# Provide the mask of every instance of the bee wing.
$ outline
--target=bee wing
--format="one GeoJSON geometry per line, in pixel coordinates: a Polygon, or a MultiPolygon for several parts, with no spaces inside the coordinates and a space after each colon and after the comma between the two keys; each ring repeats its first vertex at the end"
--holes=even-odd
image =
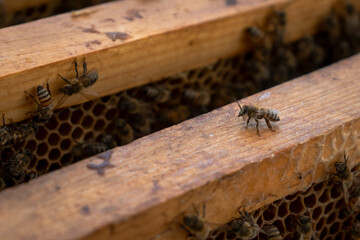
{"type": "Polygon", "coordinates": [[[69,96],[69,95],[64,94],[62,97],[57,103],[53,109],[54,110],[58,109],[66,100],[69,96]]]}
{"type": "Polygon", "coordinates": [[[78,80],[81,81],[88,75],[91,73],[96,72],[98,72],[96,68],[93,68],[89,70],[84,74],[79,77],[78,80]]]}
{"type": "Polygon", "coordinates": [[[86,93],[85,90],[82,90],[80,93],[82,96],[90,100],[91,101],[92,101],[97,98],[98,98],[98,94],[94,92],[86,90],[86,93]]]}
{"type": "Polygon", "coordinates": [[[269,98],[271,94],[270,92],[267,92],[265,93],[259,97],[257,101],[254,103],[256,103],[265,99],[269,98]]]}
{"type": "Polygon", "coordinates": [[[347,187],[345,183],[346,182],[342,182],[342,186],[344,193],[344,199],[347,206],[349,202],[349,192],[347,187]]]}

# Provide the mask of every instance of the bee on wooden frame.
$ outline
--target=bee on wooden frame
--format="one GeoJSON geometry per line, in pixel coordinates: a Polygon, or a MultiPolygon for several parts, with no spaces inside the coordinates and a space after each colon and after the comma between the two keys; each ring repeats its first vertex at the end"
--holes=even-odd
{"type": "Polygon", "coordinates": [[[50,91],[49,84],[47,81],[47,89],[46,89],[42,86],[41,85],[37,86],[37,98],[38,100],[32,95],[29,92],[25,91],[34,101],[37,105],[37,110],[34,112],[28,112],[28,113],[37,115],[37,120],[41,122],[46,122],[52,117],[53,113],[53,105],[51,97],[51,93],[50,91]]]}
{"type": "Polygon", "coordinates": [[[116,128],[119,132],[120,133],[118,137],[121,145],[123,145],[132,142],[134,139],[134,133],[132,128],[129,124],[125,119],[118,118],[114,120],[114,124],[116,128]]]}
{"type": "Polygon", "coordinates": [[[21,149],[14,153],[14,154],[9,160],[5,162],[3,167],[2,174],[6,179],[8,179],[14,177],[23,177],[26,171],[26,170],[30,163],[33,157],[33,154],[28,150],[21,149]]]}
{"type": "Polygon", "coordinates": [[[126,114],[135,114],[141,111],[141,105],[138,99],[131,97],[126,91],[121,93],[119,101],[117,105],[118,108],[121,113],[126,114]]]}
{"type": "Polygon", "coordinates": [[[5,114],[3,114],[3,125],[0,129],[0,143],[2,147],[8,145],[10,141],[13,130],[14,129],[9,126],[6,126],[5,123],[5,114]]]}
{"type": "Polygon", "coordinates": [[[182,219],[182,223],[180,223],[180,226],[192,236],[196,238],[198,240],[206,240],[210,232],[210,229],[208,225],[204,220],[206,212],[206,207],[204,203],[203,208],[203,216],[200,216],[200,214],[196,208],[194,206],[194,209],[196,213],[196,215],[184,215],[182,219]]]}
{"type": "Polygon", "coordinates": [[[63,85],[60,89],[61,92],[64,93],[63,97],[60,99],[55,108],[56,109],[62,105],[65,101],[67,97],[78,93],[92,101],[92,96],[90,96],[86,93],[84,93],[83,89],[91,86],[97,81],[99,73],[94,69],[87,71],[87,65],[84,57],[83,64],[83,73],[80,77],[78,73],[77,63],[76,58],[74,62],[76,75],[73,79],[69,80],[63,77],[59,74],[58,75],[61,79],[65,81],[67,84],[63,85]]]}
{"type": "MultiPolygon", "coordinates": [[[[246,129],[247,127],[248,129],[248,125],[251,118],[254,118],[256,122],[256,128],[258,136],[260,136],[259,129],[259,120],[264,118],[268,128],[273,131],[270,121],[275,122],[280,120],[279,116],[280,112],[278,110],[263,108],[261,108],[257,106],[252,104],[246,105],[241,106],[239,102],[236,100],[237,103],[240,109],[238,116],[238,117],[242,116],[244,120],[246,115],[247,116],[248,116],[246,129]]],[[[262,100],[270,97],[270,92],[268,92],[260,96],[260,97],[255,103],[262,100]]]]}
{"type": "Polygon", "coordinates": [[[241,217],[233,220],[230,222],[230,226],[233,231],[237,234],[237,237],[243,240],[249,240],[254,238],[258,236],[260,231],[261,231],[260,227],[255,222],[253,219],[245,209],[243,211],[245,212],[241,212],[239,208],[238,212],[240,213],[241,217]]]}

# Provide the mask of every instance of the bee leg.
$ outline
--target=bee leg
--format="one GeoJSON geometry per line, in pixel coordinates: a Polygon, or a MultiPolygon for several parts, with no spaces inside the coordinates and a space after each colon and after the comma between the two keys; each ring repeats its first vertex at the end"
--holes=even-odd
{"type": "Polygon", "coordinates": [[[255,120],[256,122],[256,128],[258,136],[260,137],[259,128],[259,122],[256,118],[255,120]]]}
{"type": "Polygon", "coordinates": [[[70,81],[69,81],[63,77],[59,74],[58,75],[59,77],[66,82],[66,83],[71,84],[70,81]]]}
{"type": "Polygon", "coordinates": [[[37,100],[36,100],[34,96],[33,96],[28,92],[25,90],[25,91],[28,95],[29,96],[39,105],[40,105],[37,100]]]}
{"type": "Polygon", "coordinates": [[[76,79],[78,78],[78,74],[77,61],[75,57],[74,65],[75,65],[76,79]]]}
{"type": "Polygon", "coordinates": [[[276,131],[274,130],[273,130],[269,120],[266,118],[264,118],[269,129],[273,131],[276,131]]]}
{"type": "Polygon", "coordinates": [[[85,56],[83,59],[83,74],[84,76],[87,72],[87,64],[85,60],[85,56]]]}
{"type": "Polygon", "coordinates": [[[47,85],[46,83],[47,89],[48,90],[50,97],[51,95],[49,84],[49,79],[47,79],[47,85]]]}
{"type": "Polygon", "coordinates": [[[250,122],[250,117],[248,117],[246,128],[248,128],[249,120],[250,122]]]}

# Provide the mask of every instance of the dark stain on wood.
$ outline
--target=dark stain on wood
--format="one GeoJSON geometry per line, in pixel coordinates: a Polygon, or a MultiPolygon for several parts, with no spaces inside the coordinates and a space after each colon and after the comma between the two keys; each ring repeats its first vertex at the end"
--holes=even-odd
{"type": "Polygon", "coordinates": [[[99,175],[104,176],[105,174],[105,168],[110,168],[114,167],[114,165],[110,163],[110,162],[112,151],[109,151],[102,153],[96,156],[103,158],[104,161],[100,164],[89,163],[87,164],[87,168],[97,171],[99,175]]]}
{"type": "Polygon", "coordinates": [[[225,0],[227,6],[233,6],[237,4],[237,0],[225,0]]]}
{"type": "Polygon", "coordinates": [[[107,18],[102,21],[103,22],[116,22],[116,20],[112,18],[107,18]]]}
{"type": "Polygon", "coordinates": [[[86,28],[80,27],[80,30],[81,28],[83,32],[88,33],[101,33],[97,30],[96,30],[94,25],[90,25],[92,26],[90,28],[86,28]]]}
{"type": "Polygon", "coordinates": [[[81,208],[80,212],[85,215],[89,215],[90,213],[90,207],[86,205],[85,205],[81,208]]]}
{"type": "Polygon", "coordinates": [[[145,11],[146,10],[131,9],[127,11],[126,14],[127,14],[124,18],[129,21],[134,21],[136,19],[142,19],[143,17],[140,13],[141,11],[145,11]]]}
{"type": "Polygon", "coordinates": [[[123,41],[128,39],[132,36],[124,32],[105,32],[106,36],[110,38],[112,41],[116,41],[118,39],[123,41]]]}
{"type": "Polygon", "coordinates": [[[94,41],[87,42],[85,43],[85,47],[87,47],[89,49],[93,50],[92,45],[101,45],[101,42],[98,40],[92,40],[94,41]]]}
{"type": "Polygon", "coordinates": [[[154,180],[152,181],[153,183],[153,187],[151,191],[152,195],[153,194],[160,190],[161,189],[163,188],[159,185],[159,180],[154,180]]]}

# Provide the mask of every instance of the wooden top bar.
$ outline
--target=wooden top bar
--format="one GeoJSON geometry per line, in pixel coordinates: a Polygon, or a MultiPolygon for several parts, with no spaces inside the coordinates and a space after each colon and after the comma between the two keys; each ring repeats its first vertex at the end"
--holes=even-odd
{"type": "MultiPolygon", "coordinates": [[[[234,103],[137,140],[126,146],[115,148],[112,153],[111,162],[116,167],[107,169],[104,176],[99,176],[95,171],[87,169],[86,164],[96,160],[96,156],[48,174],[25,184],[0,192],[0,232],[2,240],[27,239],[45,240],[52,239],[185,239],[185,233],[177,227],[178,217],[192,209],[192,205],[199,207],[206,203],[207,208],[206,219],[214,223],[225,223],[235,216],[237,207],[248,205],[249,210],[262,206],[289,194],[305,189],[313,183],[325,180],[333,167],[332,162],[342,159],[344,149],[350,156],[350,165],[360,162],[360,146],[359,142],[360,130],[360,54],[334,65],[270,89],[271,98],[263,102],[262,106],[281,110],[281,121],[273,125],[276,132],[269,131],[263,121],[260,127],[261,138],[257,136],[253,123],[245,130],[245,122],[237,118],[238,106],[234,103]]],[[[241,100],[241,104],[254,102],[260,94],[241,100]]]]}
{"type": "MultiPolygon", "coordinates": [[[[220,58],[231,56],[243,51],[246,47],[243,31],[248,26],[262,23],[267,15],[274,9],[284,9],[288,15],[287,41],[291,41],[314,31],[319,19],[329,12],[335,0],[255,0],[251,1],[243,0],[233,1],[237,4],[229,4],[223,0],[184,0],[132,1],[128,0],[104,4],[71,13],[64,14],[24,24],[6,28],[0,30],[0,98],[4,100],[0,102],[0,111],[16,121],[26,118],[26,112],[35,109],[34,103],[24,94],[24,90],[35,91],[35,87],[49,79],[54,101],[58,101],[61,96],[58,89],[65,83],[57,77],[59,73],[68,78],[75,77],[73,62],[76,57],[80,61],[85,56],[90,68],[97,68],[100,75],[98,82],[91,88],[99,97],[155,81],[182,71],[191,69],[211,63],[220,58]]],[[[73,96],[67,100],[62,107],[78,104],[89,100],[81,96],[73,96]]]]}

